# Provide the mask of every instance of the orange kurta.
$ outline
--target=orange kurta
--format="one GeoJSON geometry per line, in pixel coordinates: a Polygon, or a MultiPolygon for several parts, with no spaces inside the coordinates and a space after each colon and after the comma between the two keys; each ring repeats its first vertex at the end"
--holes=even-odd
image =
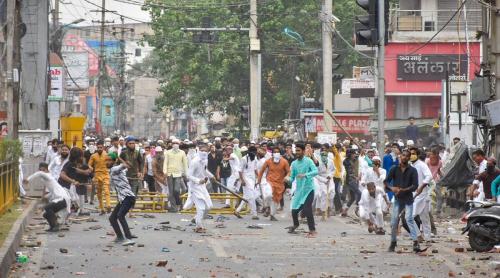
{"type": "Polygon", "coordinates": [[[274,163],[272,157],[266,161],[262,167],[259,172],[258,181],[260,181],[265,171],[267,170],[267,182],[271,185],[273,194],[273,202],[279,203],[283,195],[285,189],[284,182],[284,178],[288,175],[290,171],[290,167],[286,159],[280,157],[280,161],[278,163],[274,163]]]}

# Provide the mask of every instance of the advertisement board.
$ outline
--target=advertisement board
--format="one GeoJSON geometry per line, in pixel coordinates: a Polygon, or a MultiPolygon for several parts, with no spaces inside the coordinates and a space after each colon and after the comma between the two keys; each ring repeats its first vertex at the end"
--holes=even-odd
{"type": "Polygon", "coordinates": [[[89,86],[89,53],[85,51],[78,51],[74,52],[63,52],[62,54],[64,62],[68,70],[66,81],[66,88],[72,90],[86,90],[89,86]]]}
{"type": "MultiPolygon", "coordinates": [[[[335,116],[344,129],[348,132],[354,134],[369,134],[369,129],[371,124],[371,120],[369,115],[335,115],[335,116]]],[[[323,115],[320,114],[316,115],[304,115],[305,127],[305,133],[318,132],[316,133],[331,131],[329,132],[334,132],[337,134],[344,134],[344,131],[334,121],[329,131],[324,127],[323,115]]]]}
{"type": "Polygon", "coordinates": [[[64,68],[59,66],[55,66],[57,67],[50,67],[49,71],[51,80],[51,87],[50,94],[48,98],[50,100],[54,101],[58,101],[62,100],[64,87],[63,88],[64,80],[64,68]]]}

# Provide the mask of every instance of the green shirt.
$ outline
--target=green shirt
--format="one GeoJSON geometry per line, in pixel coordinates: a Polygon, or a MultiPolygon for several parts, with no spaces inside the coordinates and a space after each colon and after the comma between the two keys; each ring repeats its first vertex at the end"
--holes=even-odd
{"type": "Polygon", "coordinates": [[[291,182],[296,181],[296,188],[293,196],[291,205],[292,209],[298,209],[304,204],[307,197],[314,189],[313,177],[318,174],[318,170],[314,163],[311,159],[307,157],[303,157],[301,160],[297,159],[292,163],[291,168],[291,182]],[[300,174],[305,174],[305,177],[301,178],[296,178],[300,174]]]}

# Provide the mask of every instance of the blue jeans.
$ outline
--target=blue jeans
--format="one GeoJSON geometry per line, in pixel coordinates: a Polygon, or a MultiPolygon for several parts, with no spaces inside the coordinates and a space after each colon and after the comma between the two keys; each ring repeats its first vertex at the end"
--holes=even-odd
{"type": "Polygon", "coordinates": [[[404,208],[405,210],[405,219],[409,228],[410,232],[410,236],[413,241],[417,240],[418,228],[414,220],[413,215],[413,203],[404,205],[399,204],[398,200],[393,201],[393,208],[391,216],[391,242],[397,242],[397,236],[399,221],[399,216],[404,208]]]}

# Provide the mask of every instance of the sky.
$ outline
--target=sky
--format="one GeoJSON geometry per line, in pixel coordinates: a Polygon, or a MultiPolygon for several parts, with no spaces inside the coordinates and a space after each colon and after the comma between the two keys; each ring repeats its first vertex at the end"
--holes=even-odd
{"type": "MultiPolygon", "coordinates": [[[[92,20],[97,21],[101,19],[101,14],[96,12],[91,12],[91,10],[99,10],[103,0],[59,0],[60,14],[60,23],[68,23],[81,18],[86,20],[76,26],[85,26],[94,25],[97,23],[92,23],[92,20]],[[98,7],[91,4],[89,2],[96,4],[98,7]]],[[[150,17],[148,13],[142,10],[139,5],[129,4],[124,3],[117,0],[106,0],[106,9],[109,10],[115,11],[120,14],[143,21],[150,21],[150,17]]],[[[106,13],[106,20],[114,20],[116,24],[120,23],[120,16],[112,13],[106,13]]],[[[125,23],[133,23],[138,22],[133,20],[125,18],[125,23]]],[[[143,0],[133,0],[130,2],[136,2],[143,3],[143,0]]],[[[53,6],[55,0],[51,0],[51,9],[53,6]]]]}

